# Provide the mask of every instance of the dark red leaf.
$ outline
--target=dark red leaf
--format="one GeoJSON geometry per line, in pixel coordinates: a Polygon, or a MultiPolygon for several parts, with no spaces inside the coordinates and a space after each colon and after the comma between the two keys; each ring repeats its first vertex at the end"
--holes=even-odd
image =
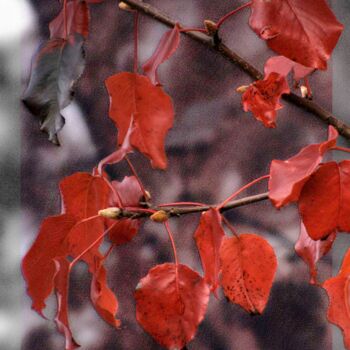
{"type": "Polygon", "coordinates": [[[75,218],[68,214],[58,216],[50,217],[44,220],[40,228],[39,234],[28,252],[23,259],[22,264],[22,272],[27,284],[27,292],[32,300],[32,308],[42,316],[42,311],[45,307],[45,299],[52,293],[54,285],[54,277],[56,273],[56,268],[53,259],[67,254],[67,245],[63,242],[76,222],[75,218]]]}
{"type": "Polygon", "coordinates": [[[304,78],[311,73],[316,69],[312,68],[306,67],[283,56],[275,56],[268,59],[265,64],[264,69],[264,73],[266,77],[273,72],[277,73],[285,77],[293,70],[294,81],[298,81],[304,78]]]}
{"type": "Polygon", "coordinates": [[[57,134],[62,128],[65,122],[64,117],[60,114],[62,110],[70,104],[73,96],[73,86],[84,70],[85,62],[83,46],[83,37],[78,34],[74,34],[74,40],[66,41],[62,39],[53,39],[47,42],[39,51],[33,64],[29,83],[22,100],[24,104],[31,113],[40,120],[40,130],[45,131],[49,136],[49,140],[55,144],[59,144],[57,134]]]}
{"type": "Polygon", "coordinates": [[[54,260],[56,269],[55,282],[55,287],[57,299],[57,313],[55,319],[56,324],[59,331],[61,333],[65,336],[65,350],[72,350],[76,349],[81,346],[74,340],[69,324],[68,315],[68,305],[69,283],[69,262],[64,258],[58,258],[54,260]]]}
{"type": "Polygon", "coordinates": [[[262,313],[266,306],[277,267],[277,260],[273,249],[265,239],[254,234],[242,234],[228,238],[224,238],[221,246],[220,253],[222,271],[221,282],[225,294],[231,302],[238,304],[248,312],[253,314],[262,313]]]}
{"type": "MultiPolygon", "coordinates": [[[[84,1],[75,0],[67,3],[66,19],[67,23],[67,37],[71,36],[71,35],[76,33],[81,35],[85,38],[87,38],[89,30],[89,10],[86,2],[84,1]]],[[[49,26],[51,39],[56,38],[60,38],[65,39],[64,12],[63,7],[58,16],[54,20],[50,22],[49,26]]]]}
{"type": "Polygon", "coordinates": [[[161,64],[167,60],[174,54],[178,47],[180,42],[180,26],[176,23],[173,29],[166,32],[162,37],[155,51],[151,57],[141,66],[145,74],[151,81],[155,85],[160,85],[160,84],[157,72],[158,68],[161,64]]]}
{"type": "Polygon", "coordinates": [[[276,125],[277,110],[283,108],[279,101],[282,94],[289,94],[290,90],[287,82],[285,78],[277,73],[271,73],[268,77],[263,80],[259,80],[250,85],[246,92],[242,96],[242,102],[244,111],[251,111],[256,119],[262,122],[267,128],[274,128],[276,125]]]}
{"type": "Polygon", "coordinates": [[[97,312],[106,322],[115,327],[120,327],[120,321],[115,318],[118,310],[118,302],[113,292],[109,288],[107,284],[107,278],[106,271],[104,267],[101,262],[96,259],[96,265],[91,284],[91,299],[97,312]]]}
{"type": "Polygon", "coordinates": [[[194,235],[195,240],[199,251],[203,268],[205,275],[204,277],[206,282],[211,286],[211,290],[215,293],[219,283],[220,259],[219,252],[222,240],[225,234],[225,233],[222,227],[222,220],[221,215],[218,210],[212,208],[202,214],[199,225],[194,235]]]}
{"type": "Polygon", "coordinates": [[[131,124],[133,125],[133,130],[130,136],[130,144],[151,159],[152,166],[156,168],[165,169],[167,165],[167,161],[164,146],[165,138],[168,131],[173,125],[174,112],[171,98],[159,87],[154,86],[147,77],[132,73],[124,72],[110,77],[106,81],[106,85],[111,99],[110,112],[110,116],[115,123],[118,129],[118,145],[122,144],[131,124]]]}
{"type": "Polygon", "coordinates": [[[345,256],[340,270],[338,275],[325,281],[323,285],[324,288],[327,292],[330,302],[327,316],[329,321],[341,328],[343,332],[345,348],[350,349],[350,277],[350,250],[348,250],[345,256]]]}
{"type": "Polygon", "coordinates": [[[184,265],[178,265],[178,290],[176,283],[176,269],[174,264],[167,263],[155,267],[149,271],[148,275],[141,280],[136,288],[135,294],[136,302],[136,317],[141,326],[160,344],[169,349],[182,349],[194,336],[198,326],[204,317],[209,299],[210,290],[208,286],[199,274],[184,265]]]}
{"type": "Polygon", "coordinates": [[[317,261],[327,254],[331,248],[336,237],[336,233],[334,232],[329,235],[326,239],[314,241],[316,240],[311,239],[307,232],[303,223],[301,223],[300,235],[298,240],[295,245],[295,249],[296,253],[300,256],[309,267],[310,273],[310,284],[317,284],[317,261]]]}
{"type": "Polygon", "coordinates": [[[350,160],[345,160],[340,163],[332,162],[320,165],[317,171],[312,175],[303,188],[299,200],[299,211],[301,215],[307,231],[310,237],[315,240],[323,239],[335,231],[346,232],[350,232],[350,160]]]}
{"type": "Polygon", "coordinates": [[[343,25],[337,21],[334,15],[328,6],[325,0],[303,1],[305,0],[273,0],[269,1],[253,0],[251,7],[251,14],[249,22],[251,27],[262,39],[266,40],[269,47],[278,53],[291,59],[305,66],[320,69],[326,69],[328,60],[338,40],[343,29],[343,25]]]}
{"type": "Polygon", "coordinates": [[[296,155],[285,161],[277,160],[272,160],[270,168],[269,191],[269,197],[276,208],[279,208],[291,202],[299,200],[300,193],[304,185],[311,175],[316,169],[321,161],[325,152],[335,146],[338,133],[334,127],[330,126],[328,140],[319,144],[313,144],[305,147],[296,155]]]}

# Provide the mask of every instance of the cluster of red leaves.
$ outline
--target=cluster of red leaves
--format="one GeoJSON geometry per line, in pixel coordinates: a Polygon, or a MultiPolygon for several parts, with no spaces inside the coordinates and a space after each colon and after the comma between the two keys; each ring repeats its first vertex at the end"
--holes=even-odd
{"type": "MultiPolygon", "coordinates": [[[[270,167],[269,196],[275,207],[279,208],[292,202],[297,202],[301,219],[301,232],[295,247],[297,254],[310,266],[310,283],[317,284],[317,261],[329,252],[338,232],[350,232],[350,160],[344,160],[339,163],[333,162],[321,163],[326,152],[335,148],[338,135],[337,131],[330,125],[328,141],[307,146],[296,155],[284,161],[273,160],[270,167]]],[[[342,328],[347,348],[350,344],[350,330],[349,326],[350,316],[349,298],[347,282],[350,278],[350,268],[349,249],[338,276],[327,280],[322,285],[329,295],[330,301],[328,316],[329,320],[342,328]]]]}
{"type": "MultiPolygon", "coordinates": [[[[111,220],[97,214],[106,207],[139,208],[144,191],[136,177],[126,177],[122,182],[110,181],[104,172],[104,166],[119,162],[135,148],[149,158],[154,168],[166,169],[167,161],[164,146],[166,134],[173,124],[174,112],[171,98],[162,90],[158,75],[158,67],[173,55],[180,43],[180,25],[176,25],[164,34],[152,56],[142,66],[145,75],[123,72],[110,77],[105,81],[110,98],[110,117],[118,129],[117,150],[101,161],[93,174],[77,173],[61,181],[62,214],[44,219],[37,238],[23,260],[22,269],[33,309],[43,316],[46,298],[55,291],[57,298],[57,312],[55,320],[58,330],[66,337],[66,350],[72,350],[79,346],[72,336],[68,320],[69,275],[76,262],[81,260],[86,263],[92,276],[90,297],[95,309],[104,320],[116,328],[121,324],[115,317],[118,310],[118,301],[107,285],[107,274],[104,263],[113,247],[129,242],[137,233],[141,224],[139,219],[125,219],[111,220]],[[104,256],[100,251],[100,246],[107,233],[111,247],[104,256]]],[[[239,305],[251,314],[262,313],[267,303],[277,266],[275,252],[266,240],[254,234],[246,233],[229,237],[225,235],[218,206],[203,213],[194,235],[203,267],[204,277],[186,266],[176,262],[155,266],[138,284],[135,291],[137,320],[159,343],[169,349],[182,348],[193,338],[207,308],[210,292],[216,294],[220,285],[228,300],[239,305]]],[[[284,56],[271,57],[265,64],[265,79],[251,84],[242,96],[244,110],[253,112],[254,116],[268,127],[274,127],[281,96],[290,92],[287,77],[292,70],[296,82],[318,69],[324,69],[343,28],[336,19],[324,0],[305,3],[300,0],[276,0],[266,1],[252,0],[249,25],[275,51],[284,56]]],[[[298,200],[300,215],[302,219],[300,236],[295,250],[310,267],[311,283],[317,283],[317,261],[330,250],[339,230],[350,232],[350,161],[321,163],[325,153],[335,147],[338,134],[331,126],[327,142],[306,146],[295,156],[285,161],[273,160],[270,167],[269,197],[277,208],[298,200]]],[[[89,14],[88,3],[97,3],[103,0],[73,0],[64,3],[64,8],[50,24],[50,39],[39,52],[35,60],[28,88],[23,101],[30,111],[40,118],[42,130],[47,132],[51,141],[58,144],[57,133],[65,123],[60,111],[70,103],[72,96],[72,87],[84,69],[83,44],[89,33],[89,14]]],[[[350,314],[349,297],[350,259],[348,251],[338,276],[327,280],[323,285],[330,297],[329,320],[343,328],[346,346],[350,347],[350,314]]]]}
{"type": "Polygon", "coordinates": [[[116,206],[115,195],[121,200],[123,206],[131,205],[138,207],[142,192],[135,177],[127,177],[120,183],[115,181],[109,184],[108,179],[86,173],[77,173],[62,180],[60,186],[62,201],[62,213],[58,216],[49,217],[44,220],[40,228],[38,236],[30,249],[23,259],[22,266],[22,271],[27,284],[27,291],[32,300],[32,308],[42,316],[46,300],[52,292],[56,292],[58,304],[56,319],[58,330],[66,336],[66,349],[72,350],[78,346],[71,334],[68,321],[68,307],[69,275],[72,268],[79,259],[87,264],[92,275],[91,290],[91,300],[96,310],[103,319],[114,327],[118,327],[120,323],[115,317],[118,309],[117,299],[107,285],[106,271],[103,264],[106,257],[102,255],[99,249],[105,235],[109,232],[110,242],[114,246],[128,242],[136,234],[138,227],[138,220],[131,222],[127,219],[113,223],[96,214],[100,210],[112,205],[116,206]]]}

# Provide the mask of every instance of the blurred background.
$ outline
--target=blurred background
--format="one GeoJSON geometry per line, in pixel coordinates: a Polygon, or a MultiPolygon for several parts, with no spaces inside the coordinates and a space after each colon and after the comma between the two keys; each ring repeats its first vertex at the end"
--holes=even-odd
{"type": "MultiPolygon", "coordinates": [[[[60,210],[58,181],[76,171],[90,171],[99,160],[114,150],[117,132],[108,117],[108,97],[103,83],[107,77],[118,72],[132,70],[132,15],[118,10],[117,1],[108,0],[91,6],[91,23],[89,39],[86,44],[87,63],[85,71],[77,85],[75,101],[63,111],[67,124],[60,134],[61,147],[52,146],[39,130],[37,121],[22,108],[19,101],[30,74],[31,59],[38,45],[48,37],[48,25],[61,9],[57,0],[0,0],[0,160],[1,164],[0,199],[1,226],[0,235],[0,350],[60,350],[64,348],[64,338],[56,332],[54,323],[42,319],[31,309],[19,268],[20,260],[35,239],[40,223],[46,216],[58,214],[60,210]]],[[[180,47],[172,58],[160,68],[160,77],[166,92],[172,96],[176,112],[175,125],[167,137],[168,168],[166,172],[151,169],[148,160],[136,153],[130,157],[156,203],[182,201],[219,202],[245,183],[268,172],[270,160],[288,158],[307,144],[324,140],[327,128],[313,116],[287,104],[279,113],[276,130],[266,129],[249,114],[243,112],[235,88],[252,82],[249,77],[224,59],[189,39],[182,37],[180,47]]],[[[308,269],[296,255],[293,246],[299,234],[298,215],[293,205],[278,212],[266,201],[230,211],[226,216],[239,232],[255,232],[265,237],[275,249],[280,264],[267,308],[262,316],[251,317],[237,306],[228,304],[220,291],[218,300],[211,298],[206,316],[189,348],[204,350],[343,350],[341,333],[326,322],[327,297],[323,291],[308,284],[308,269]]],[[[138,282],[154,265],[172,260],[172,254],[166,234],[161,225],[145,222],[138,236],[130,243],[115,249],[108,261],[109,284],[119,299],[122,329],[115,330],[103,322],[96,314],[89,301],[90,278],[83,264],[77,266],[72,274],[70,296],[70,318],[72,330],[84,350],[161,349],[136,323],[133,292],[138,282]]],[[[350,94],[349,23],[326,72],[317,72],[310,78],[315,100],[349,122],[350,108],[345,102],[350,94]]],[[[149,2],[189,27],[200,27],[204,19],[216,20],[244,1],[178,0],[154,0],[149,2]]],[[[222,31],[223,40],[228,46],[262,70],[264,62],[273,55],[247,26],[249,9],[226,21],[222,31]]],[[[198,214],[171,220],[181,262],[201,272],[200,260],[192,236],[198,224],[198,214]]],[[[166,27],[141,15],[139,51],[141,64],[151,55],[166,27]]],[[[349,241],[346,237],[339,237],[332,256],[325,257],[318,265],[321,281],[336,272],[349,241]]],[[[350,22],[350,4],[345,0],[337,0],[333,5],[338,18],[343,23],[350,22]]],[[[108,168],[111,177],[120,180],[129,173],[125,163],[108,168]]],[[[261,184],[246,192],[247,195],[266,191],[266,186],[261,184]]],[[[50,298],[46,315],[54,315],[55,301],[50,298]]]]}

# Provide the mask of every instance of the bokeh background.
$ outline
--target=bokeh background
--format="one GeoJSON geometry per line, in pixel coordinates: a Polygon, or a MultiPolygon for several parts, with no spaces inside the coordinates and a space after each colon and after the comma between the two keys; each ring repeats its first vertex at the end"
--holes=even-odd
{"type": "MultiPolygon", "coordinates": [[[[105,0],[102,4],[91,5],[91,30],[86,46],[87,66],[77,85],[75,101],[64,111],[66,126],[60,134],[61,148],[51,145],[39,131],[37,121],[20,106],[20,96],[28,81],[32,56],[40,42],[48,38],[48,24],[61,9],[57,0],[0,0],[0,150],[1,154],[0,209],[1,216],[0,247],[0,348],[10,350],[57,350],[65,348],[63,337],[56,332],[54,322],[44,321],[31,310],[19,269],[20,260],[35,239],[41,219],[60,212],[58,181],[76,171],[90,171],[95,164],[115,148],[117,132],[108,117],[108,97],[103,81],[110,75],[132,69],[132,15],[118,10],[116,0],[105,0]]],[[[276,130],[266,129],[241,109],[240,96],[234,91],[237,86],[250,84],[250,78],[224,59],[189,39],[182,37],[180,47],[174,56],[159,69],[165,91],[173,97],[176,113],[175,125],[167,139],[168,168],[166,172],[151,169],[148,160],[136,153],[130,157],[156,203],[179,201],[219,202],[242,185],[268,172],[270,160],[290,157],[308,143],[319,142],[326,137],[326,127],[313,116],[285,103],[285,108],[280,111],[276,130]]],[[[188,348],[204,350],[339,350],[343,349],[341,334],[326,322],[327,297],[323,291],[308,284],[308,269],[294,253],[293,245],[299,234],[298,215],[293,205],[278,212],[266,201],[228,212],[226,216],[239,232],[255,232],[265,237],[274,247],[280,263],[266,312],[261,316],[251,317],[238,307],[227,303],[220,291],[218,300],[211,298],[206,317],[188,348]]],[[[90,277],[84,264],[78,265],[72,274],[70,296],[70,319],[73,332],[84,350],[161,349],[136,323],[133,291],[138,282],[153,265],[173,260],[166,233],[161,225],[145,222],[138,236],[130,244],[116,248],[108,260],[109,283],[119,298],[122,329],[116,330],[105,324],[96,314],[89,302],[90,277]]],[[[350,94],[349,23],[327,72],[317,72],[310,78],[315,100],[344,119],[350,115],[349,107],[346,102],[350,94]]],[[[215,20],[244,2],[240,1],[180,0],[148,1],[187,26],[200,26],[204,19],[215,20]]],[[[221,36],[227,45],[261,69],[267,58],[273,55],[247,26],[249,10],[245,10],[225,23],[221,36]]],[[[198,224],[198,214],[171,220],[181,262],[201,272],[200,260],[192,236],[198,224]]],[[[167,27],[141,15],[139,52],[141,64],[150,56],[167,27]]],[[[339,237],[332,255],[323,259],[319,265],[320,278],[324,279],[336,272],[349,241],[346,237],[339,237]]],[[[332,5],[342,23],[350,22],[350,4],[345,0],[336,0],[332,5]]],[[[111,176],[119,180],[130,174],[126,165],[122,163],[108,169],[111,176]]],[[[50,298],[46,315],[54,316],[55,300],[50,298]]],[[[265,184],[254,186],[247,194],[266,191],[265,184]]]]}

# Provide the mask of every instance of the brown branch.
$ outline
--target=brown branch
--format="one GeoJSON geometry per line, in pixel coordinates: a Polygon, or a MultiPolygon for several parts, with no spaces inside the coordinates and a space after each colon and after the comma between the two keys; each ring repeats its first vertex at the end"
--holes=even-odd
{"type": "MultiPolygon", "coordinates": [[[[218,205],[199,206],[163,207],[150,207],[149,209],[156,211],[164,211],[167,215],[169,217],[179,216],[188,214],[204,212],[211,208],[215,207],[218,205]]],[[[229,202],[228,204],[221,208],[220,212],[224,212],[232,209],[268,199],[268,192],[255,195],[246,197],[236,200],[229,202]]],[[[148,217],[152,215],[152,212],[145,211],[131,210],[119,208],[111,208],[111,215],[107,216],[112,219],[131,218],[135,219],[138,218],[148,217]]],[[[100,213],[104,212],[103,209],[100,213]]]]}
{"type": "MultiPolygon", "coordinates": [[[[183,34],[191,38],[217,52],[234,64],[241,68],[246,73],[256,80],[263,79],[263,75],[260,71],[247,61],[231,50],[223,43],[214,41],[210,36],[197,32],[184,32],[183,34]]],[[[350,127],[331,113],[314,102],[303,98],[293,93],[287,95],[283,95],[283,99],[290,102],[317,117],[327,124],[333,126],[338,130],[339,134],[350,140],[350,127]]],[[[123,0],[123,2],[135,9],[170,27],[174,26],[176,22],[156,8],[139,0],[123,0]]]]}

